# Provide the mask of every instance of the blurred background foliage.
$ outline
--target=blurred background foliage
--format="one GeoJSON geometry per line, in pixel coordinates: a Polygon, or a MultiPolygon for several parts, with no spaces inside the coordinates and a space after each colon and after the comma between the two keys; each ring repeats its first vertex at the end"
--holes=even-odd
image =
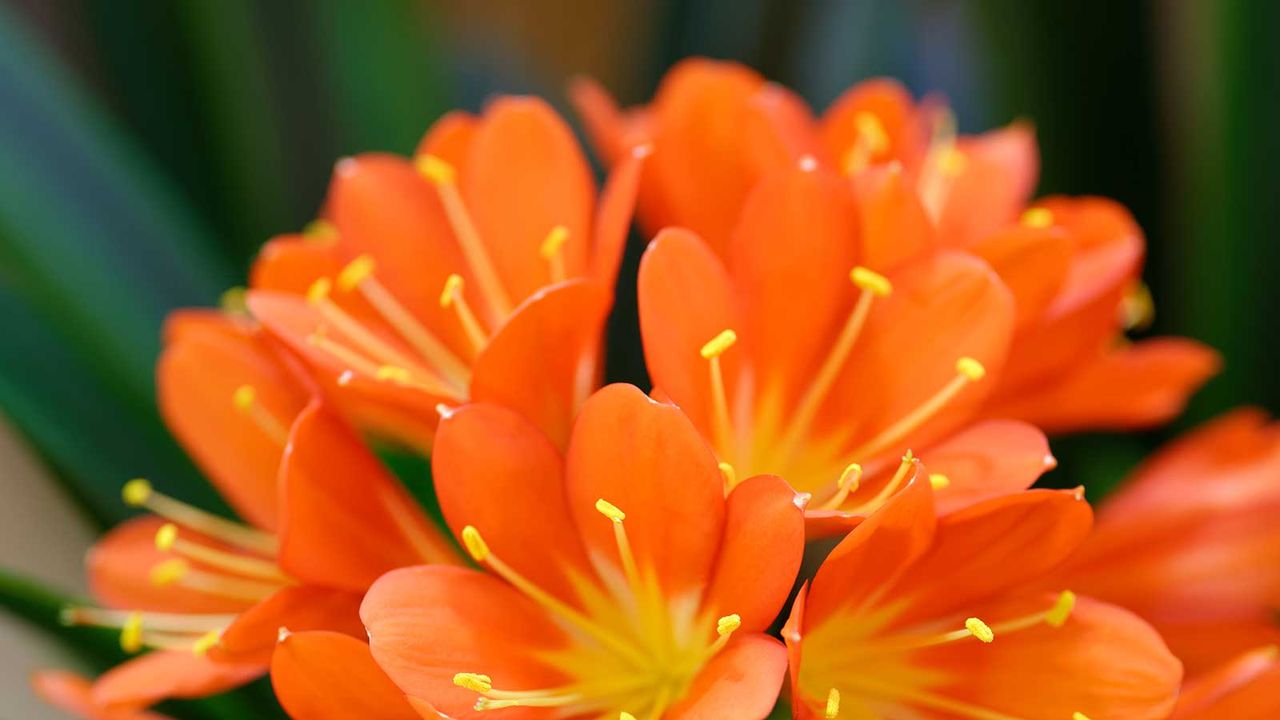
{"type": "MultiPolygon", "coordinates": [[[[1280,408],[1280,382],[1273,367],[1280,330],[1277,228],[1280,224],[1280,59],[1273,36],[1280,23],[1280,4],[1266,0],[1080,0],[1066,4],[1017,0],[694,0],[453,0],[3,0],[0,14],[0,408],[91,525],[101,528],[124,517],[117,488],[134,474],[152,477],[174,494],[210,507],[223,507],[165,432],[156,415],[151,375],[164,314],[177,306],[214,304],[222,290],[240,281],[259,244],[273,234],[299,228],[315,215],[334,159],[367,149],[409,152],[429,123],[450,107],[476,109],[495,92],[535,92],[566,110],[564,84],[576,72],[596,76],[628,104],[649,98],[663,72],[682,56],[702,54],[744,61],[823,107],[852,82],[875,75],[896,75],[918,93],[940,91],[955,104],[962,131],[974,132],[1022,117],[1036,123],[1043,153],[1042,193],[1103,194],[1129,205],[1149,235],[1148,281],[1158,302],[1154,331],[1202,338],[1224,352],[1227,369],[1196,398],[1188,415],[1173,427],[1138,435],[1064,438],[1054,444],[1063,465],[1048,482],[1088,485],[1095,498],[1172,431],[1242,403],[1280,408]]],[[[643,381],[627,286],[613,324],[613,378],[643,381]]],[[[22,616],[50,625],[61,597],[20,579],[3,576],[0,593],[22,616]]],[[[8,503],[23,502],[6,470],[0,478],[8,503]]],[[[17,542],[6,536],[0,565],[14,566],[17,542]]],[[[635,237],[629,259],[633,264],[644,239],[635,237]]]]}

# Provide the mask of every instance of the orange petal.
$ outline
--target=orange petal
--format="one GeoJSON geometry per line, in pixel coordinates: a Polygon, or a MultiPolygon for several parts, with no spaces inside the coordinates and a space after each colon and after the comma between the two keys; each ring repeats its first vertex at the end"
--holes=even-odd
{"type": "Polygon", "coordinates": [[[565,445],[576,409],[595,386],[599,375],[598,360],[603,341],[604,325],[612,300],[612,294],[593,281],[574,280],[544,289],[527,299],[489,342],[475,362],[471,388],[471,399],[476,402],[491,402],[512,408],[538,427],[561,448],[565,445]]]}
{"type": "Polygon", "coordinates": [[[797,93],[779,84],[767,83],[751,98],[750,111],[745,119],[747,134],[747,148],[753,152],[753,164],[760,169],[783,167],[805,156],[810,156],[816,160],[821,154],[821,147],[815,132],[816,122],[808,105],[797,93]]]}
{"type": "Polygon", "coordinates": [[[477,117],[462,111],[450,111],[434,122],[415,150],[415,156],[427,154],[440,158],[456,168],[464,167],[478,124],[477,117]]]}
{"type": "Polygon", "coordinates": [[[115,667],[98,678],[92,690],[92,701],[99,706],[139,708],[167,699],[185,699],[198,698],[221,693],[252,681],[266,672],[266,664],[217,662],[204,655],[198,655],[188,650],[151,651],[115,667]]]}
{"type": "Polygon", "coordinates": [[[945,243],[954,247],[964,247],[998,229],[1015,221],[1033,192],[1038,179],[1039,159],[1034,129],[1028,123],[1018,122],[1006,127],[979,135],[959,138],[956,147],[966,158],[963,171],[954,180],[938,220],[939,232],[945,243]]]}
{"type": "Polygon", "coordinates": [[[858,125],[854,118],[860,113],[869,113],[876,118],[886,135],[888,147],[871,159],[879,163],[894,158],[913,169],[922,158],[928,141],[927,130],[909,92],[897,80],[877,78],[858,83],[843,93],[822,116],[821,135],[828,161],[835,167],[841,167],[845,156],[858,140],[858,125]]]}
{"type": "MultiPolygon", "coordinates": [[[[193,613],[236,613],[250,606],[249,602],[212,595],[172,585],[160,587],[151,582],[150,575],[154,566],[174,556],[157,550],[155,538],[164,521],[151,515],[129,520],[113,528],[94,545],[86,556],[86,572],[90,589],[95,599],[105,606],[119,609],[193,613]]],[[[206,538],[196,536],[189,539],[224,550],[230,549],[206,538]]],[[[203,567],[200,563],[192,561],[192,567],[203,567]]]]}
{"type": "MultiPolygon", "coordinates": [[[[989,711],[992,717],[1069,718],[1077,711],[1091,718],[1124,718],[1128,720],[1162,720],[1171,712],[1183,671],[1178,661],[1170,654],[1158,635],[1139,618],[1122,609],[1080,597],[1065,625],[1059,628],[1042,625],[997,636],[993,643],[962,642],[920,653],[922,661],[955,679],[954,683],[936,687],[931,691],[989,711]]],[[[1053,604],[1053,595],[974,610],[986,617],[1017,617],[1053,604]]]]}
{"type": "Polygon", "coordinates": [[[704,603],[714,617],[739,614],[744,632],[761,632],[772,623],[793,587],[802,556],[805,536],[803,504],[807,499],[797,495],[780,477],[758,476],[742,482],[728,495],[724,536],[712,581],[706,592],[704,603]]]}
{"type": "Polygon", "coordinates": [[[569,276],[581,275],[587,259],[591,215],[595,201],[594,183],[588,166],[570,129],[546,103],[536,98],[502,97],[492,103],[486,110],[472,141],[460,185],[481,237],[514,305],[550,282],[549,268],[539,251],[550,230],[560,225],[570,231],[561,251],[569,276]]]}
{"type": "MultiPolygon", "coordinates": [[[[238,390],[245,385],[254,388],[254,403],[281,428],[287,428],[307,400],[304,392],[257,335],[251,331],[230,332],[192,326],[173,335],[176,339],[164,349],[157,366],[157,379],[160,409],[166,423],[236,511],[249,522],[270,530],[277,526],[277,491],[276,478],[283,449],[280,439],[232,401],[238,390]]],[[[228,328],[238,327],[228,320],[228,328]]]]}
{"type": "Polygon", "coordinates": [[[1021,422],[1008,420],[991,420],[974,424],[925,451],[923,457],[931,473],[939,473],[947,478],[948,483],[935,491],[939,512],[943,514],[994,497],[1019,492],[1028,488],[1043,474],[1057,465],[1044,434],[1035,427],[1021,422]]]}
{"type": "Polygon", "coordinates": [[[1042,315],[1056,296],[1066,278],[1075,244],[1066,233],[1056,228],[1035,228],[1018,225],[985,237],[971,247],[972,252],[988,262],[1013,293],[1016,305],[1016,322],[1019,327],[1029,324],[1042,315]]]}
{"type": "Polygon", "coordinates": [[[462,406],[441,421],[432,459],[436,491],[445,518],[456,536],[468,525],[476,527],[492,551],[540,587],[566,600],[574,597],[567,570],[577,569],[584,575],[589,565],[566,504],[562,461],[556,448],[524,419],[505,407],[478,403],[462,406]]]}
{"type": "Polygon", "coordinates": [[[786,674],[787,656],[785,647],[775,639],[762,634],[747,634],[733,639],[726,647],[706,664],[696,677],[683,698],[663,715],[668,720],[719,720],[723,718],[738,720],[763,720],[773,709],[786,674]]]}
{"type": "Polygon", "coordinates": [[[931,490],[925,477],[916,477],[840,542],[823,563],[813,579],[802,619],[793,615],[793,633],[803,632],[846,608],[855,608],[887,586],[908,569],[932,544],[935,528],[935,513],[931,490]]]}
{"type": "Polygon", "coordinates": [[[71,672],[52,670],[35,672],[31,679],[32,688],[46,703],[73,716],[87,720],[172,720],[166,716],[142,710],[103,708],[93,702],[91,694],[92,683],[86,678],[71,672]]]}
{"type": "Polygon", "coordinates": [[[911,601],[911,606],[900,618],[901,622],[942,617],[950,613],[971,612],[964,609],[982,601],[1000,597],[1045,575],[1063,562],[1086,538],[1092,526],[1092,511],[1082,497],[1073,491],[1033,490],[994,498],[955,512],[939,519],[933,545],[900,580],[893,592],[893,597],[911,601]]]}
{"type": "Polygon", "coordinates": [[[644,160],[648,150],[637,150],[621,161],[610,174],[601,195],[594,223],[594,235],[589,267],[589,275],[606,288],[614,288],[619,267],[629,235],[638,195],[644,160]]]}
{"type": "Polygon", "coordinates": [[[577,77],[572,80],[569,89],[569,98],[581,120],[584,130],[600,161],[607,167],[614,167],[630,149],[628,138],[628,119],[619,108],[613,97],[594,79],[587,77],[577,77]]]}
{"type": "Polygon", "coordinates": [[[1129,429],[1147,427],[1166,422],[1182,412],[1190,395],[1221,369],[1221,358],[1215,351],[1193,340],[1171,337],[1149,339],[1112,351],[1081,365],[1072,373],[1038,389],[1004,394],[994,402],[991,413],[1023,418],[1051,432],[1066,432],[1087,429],[1129,429]]]}
{"type": "Polygon", "coordinates": [[[910,259],[918,256],[936,244],[936,232],[915,188],[908,176],[899,165],[890,164],[883,167],[874,167],[860,173],[852,181],[858,206],[863,262],[867,267],[883,273],[891,272],[910,259]]]}
{"type": "Polygon", "coordinates": [[[326,632],[299,632],[282,637],[271,659],[271,680],[277,698],[290,717],[300,720],[347,720],[351,718],[368,718],[372,720],[419,720],[420,716],[409,704],[402,693],[376,664],[366,643],[341,634],[326,632]]]}
{"type": "MultiPolygon", "coordinates": [[[[639,317],[647,367],[655,387],[678,404],[707,437],[711,437],[711,395],[707,362],[699,353],[702,346],[726,328],[731,328],[736,319],[728,276],[723,265],[696,235],[680,229],[667,229],[651,242],[641,261],[638,279],[639,317]]],[[[733,377],[738,354],[731,350],[722,357],[727,380],[733,377]]]]}
{"type": "Polygon", "coordinates": [[[362,593],[378,576],[391,569],[429,562],[456,562],[460,560],[447,538],[425,516],[419,507],[352,430],[318,401],[303,411],[293,429],[289,451],[281,470],[282,496],[284,505],[279,562],[288,573],[302,581],[362,593]]]}
{"type": "Polygon", "coordinates": [[[336,242],[309,239],[300,235],[286,235],[272,238],[263,246],[253,264],[250,273],[250,286],[256,289],[275,290],[304,295],[319,277],[334,277],[344,265],[336,242]]]}
{"type": "Polygon", "coordinates": [[[834,336],[853,304],[856,292],[848,273],[859,263],[858,230],[853,204],[846,183],[836,175],[817,169],[806,170],[795,167],[766,175],[749,194],[730,243],[727,262],[745,326],[738,329],[757,370],[762,394],[780,393],[779,400],[789,406],[805,388],[799,379],[812,376],[830,351],[834,336]]]}
{"type": "Polygon", "coordinates": [[[1214,720],[1218,718],[1231,718],[1235,720],[1269,720],[1280,715],[1280,651],[1273,645],[1246,653],[1210,673],[1184,684],[1172,720],[1214,720]]]}
{"type": "Polygon", "coordinates": [[[377,663],[405,694],[426,702],[447,716],[469,716],[477,694],[452,684],[454,675],[462,671],[491,675],[506,690],[549,688],[568,680],[534,658],[569,641],[564,632],[538,606],[501,581],[478,571],[442,566],[425,566],[392,571],[378,580],[367,595],[360,611],[369,633],[372,654],[377,663]]]}
{"type": "Polygon", "coordinates": [[[297,631],[326,630],[344,633],[350,636],[362,638],[366,635],[358,615],[362,596],[356,593],[304,585],[284,588],[243,613],[224,630],[217,645],[209,651],[210,658],[221,661],[269,665],[281,626],[297,631]]]}
{"type": "Polygon", "coordinates": [[[596,510],[597,499],[605,499],[626,513],[625,527],[639,565],[650,566],[669,594],[705,587],[712,571],[723,533],[725,510],[722,476],[713,454],[688,419],[674,406],[654,402],[633,386],[618,384],[605,387],[585,402],[574,429],[566,456],[566,480],[569,509],[590,553],[612,559],[618,554],[612,522],[596,510]]]}

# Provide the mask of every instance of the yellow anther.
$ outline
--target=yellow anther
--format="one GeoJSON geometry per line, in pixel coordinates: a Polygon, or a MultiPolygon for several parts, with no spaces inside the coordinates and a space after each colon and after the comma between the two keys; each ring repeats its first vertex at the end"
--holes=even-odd
{"type": "Polygon", "coordinates": [[[540,254],[543,259],[550,260],[558,255],[569,238],[569,229],[563,225],[557,225],[551,229],[540,247],[540,254]]]}
{"type": "MultiPolygon", "coordinates": [[[[192,650],[195,655],[200,656],[205,654],[219,643],[221,636],[221,630],[211,630],[198,638],[192,645],[192,650]]],[[[285,630],[286,635],[288,630],[285,630]]]]}
{"type": "Polygon", "coordinates": [[[1023,212],[1020,218],[1021,225],[1032,228],[1043,229],[1053,226],[1055,219],[1052,211],[1047,208],[1041,207],[1032,207],[1023,212]]]}
{"type": "Polygon", "coordinates": [[[624,512],[614,505],[603,499],[597,499],[595,506],[596,510],[615,523],[620,523],[624,520],[626,516],[624,512]]]}
{"type": "Polygon", "coordinates": [[[189,567],[188,563],[180,558],[173,558],[161,562],[153,566],[150,572],[150,582],[156,586],[167,586],[177,581],[187,574],[189,567]]]}
{"type": "Polygon", "coordinates": [[[456,686],[481,694],[490,692],[492,689],[492,679],[487,675],[475,673],[464,673],[456,673],[453,678],[453,682],[456,686]]]}
{"type": "Polygon", "coordinates": [[[701,347],[700,355],[705,359],[717,358],[734,345],[737,339],[736,333],[731,329],[725,329],[701,347]]]}
{"type": "Polygon", "coordinates": [[[469,525],[462,530],[462,540],[470,556],[477,562],[484,562],[491,554],[489,548],[477,529],[473,526],[469,525]]]}
{"type": "Polygon", "coordinates": [[[332,242],[338,238],[338,232],[336,227],[328,221],[321,219],[316,219],[304,226],[301,233],[303,237],[309,240],[321,242],[332,242]]]}
{"type": "Polygon", "coordinates": [[[142,617],[140,613],[135,612],[130,614],[121,628],[119,640],[121,649],[125,652],[130,654],[139,652],[142,648],[142,617]]]}
{"type": "Polygon", "coordinates": [[[326,277],[321,277],[314,280],[307,290],[306,297],[311,304],[319,304],[327,298],[331,290],[332,284],[331,280],[326,277]]]}
{"type": "Polygon", "coordinates": [[[343,292],[348,292],[356,288],[366,279],[373,274],[376,264],[371,255],[363,254],[348,263],[339,273],[337,277],[337,285],[343,292]]]}
{"type": "Polygon", "coordinates": [[[825,720],[834,720],[838,717],[840,705],[840,694],[837,689],[831,688],[828,694],[825,707],[824,716],[825,720]]]}
{"type": "Polygon", "coordinates": [[[152,494],[152,487],[149,481],[142,478],[136,478],[128,481],[122,488],[122,497],[125,503],[132,507],[138,507],[144,505],[150,498],[152,494]]]}
{"type": "Polygon", "coordinates": [[[433,183],[438,184],[453,184],[456,179],[456,171],[453,166],[446,161],[436,156],[428,154],[418,155],[414,162],[415,167],[419,173],[433,183]]]}
{"type": "Polygon", "coordinates": [[[938,473],[931,473],[929,476],[929,480],[931,487],[935,490],[944,489],[950,485],[950,480],[946,475],[938,473]]]}
{"type": "Polygon", "coordinates": [[[864,142],[871,154],[881,154],[889,149],[890,139],[880,119],[872,112],[862,111],[855,114],[854,119],[854,124],[860,140],[864,142]]]}
{"type": "Polygon", "coordinates": [[[982,379],[986,373],[984,365],[977,360],[971,357],[961,357],[956,362],[956,371],[969,380],[975,382],[982,379]]]}
{"type": "Polygon", "coordinates": [[[975,637],[983,643],[992,643],[995,637],[994,633],[990,627],[980,619],[972,616],[965,621],[965,628],[975,637]]]}
{"type": "Polygon", "coordinates": [[[225,313],[241,315],[247,313],[247,305],[246,300],[247,292],[246,288],[239,286],[235,286],[227,289],[221,295],[219,301],[219,306],[225,313]]]}
{"type": "Polygon", "coordinates": [[[964,153],[956,148],[952,147],[940,158],[940,169],[946,175],[954,177],[959,175],[964,172],[968,164],[968,159],[964,153]]]}
{"type": "Polygon", "coordinates": [[[399,382],[408,382],[412,376],[407,369],[396,366],[385,365],[379,367],[375,374],[375,378],[381,381],[385,381],[389,380],[399,382]]]}
{"type": "Polygon", "coordinates": [[[636,720],[635,716],[625,711],[621,711],[619,715],[619,720],[636,720]]]}
{"type": "Polygon", "coordinates": [[[234,407],[240,411],[247,411],[252,407],[256,399],[256,391],[254,387],[250,385],[241,385],[234,391],[232,399],[234,407]]]}
{"type": "Polygon", "coordinates": [[[726,491],[730,490],[737,485],[736,471],[732,464],[725,462],[719,462],[718,467],[722,475],[725,485],[726,491]]]}
{"type": "Polygon", "coordinates": [[[1077,711],[1072,713],[1072,720],[1090,720],[1090,718],[1082,712],[1077,711]]]}
{"type": "Polygon", "coordinates": [[[452,306],[457,296],[461,294],[465,286],[465,282],[461,275],[454,273],[447,277],[439,297],[439,306],[446,309],[452,306]]]}
{"type": "Polygon", "coordinates": [[[861,479],[863,474],[863,469],[861,465],[857,463],[850,463],[842,472],[837,484],[839,488],[847,493],[855,492],[859,488],[861,479]]]}
{"type": "Polygon", "coordinates": [[[1139,280],[1127,289],[1120,306],[1120,319],[1125,329],[1140,331],[1149,328],[1154,320],[1156,311],[1153,297],[1149,287],[1139,280]]]}
{"type": "Polygon", "coordinates": [[[178,537],[178,527],[173,523],[164,523],[158,530],[155,536],[155,545],[156,549],[162,552],[166,552],[172,548],[178,537]]]}
{"type": "Polygon", "coordinates": [[[717,634],[722,637],[729,635],[738,629],[742,623],[741,617],[737,614],[731,614],[722,617],[717,620],[717,634]]]}
{"type": "Polygon", "coordinates": [[[850,276],[853,283],[861,289],[871,292],[880,297],[886,297],[892,293],[892,283],[882,275],[862,266],[857,266],[852,269],[850,276]]]}
{"type": "Polygon", "coordinates": [[[1045,622],[1052,627],[1059,628],[1063,626],[1069,618],[1074,608],[1076,601],[1076,596],[1071,590],[1064,590],[1059,596],[1053,607],[1045,614],[1045,622]]]}

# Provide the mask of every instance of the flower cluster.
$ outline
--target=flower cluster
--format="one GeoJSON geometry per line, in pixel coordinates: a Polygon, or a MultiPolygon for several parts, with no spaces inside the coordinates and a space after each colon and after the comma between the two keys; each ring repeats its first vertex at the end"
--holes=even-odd
{"type": "Polygon", "coordinates": [[[1223,417],[1158,455],[1094,515],[1081,490],[1029,489],[1054,463],[1044,432],[1145,427],[1170,419],[1219,365],[1215,353],[1185,338],[1125,339],[1150,318],[1151,298],[1139,280],[1145,241],[1121,206],[1096,197],[1031,198],[1039,162],[1032,129],[1022,123],[977,136],[959,135],[947,106],[879,79],[854,86],[818,119],[792,94],[738,65],[691,59],[672,69],[650,105],[624,111],[588,80],[573,86],[573,97],[609,177],[600,191],[568,125],[539,99],[499,97],[479,116],[451,113],[432,127],[411,159],[371,153],[339,161],[319,219],[300,233],[273,238],[221,311],[182,311],[170,319],[157,372],[163,418],[240,517],[231,521],[164,494],[162,481],[129,480],[123,500],[147,512],[108,533],[87,558],[96,605],[66,608],[66,623],[116,628],[129,660],[92,681],[66,672],[40,672],[34,684],[50,702],[88,719],[155,720],[155,703],[222,692],[268,673],[282,707],[300,720],[436,718],[674,720],[937,718],[984,720],[1275,718],[1280,706],[1275,608],[1280,606],[1280,430],[1252,410],[1223,417]],[[637,272],[639,323],[652,391],[603,382],[604,333],[633,212],[650,241],[637,272]],[[392,444],[430,457],[437,522],[388,470],[375,450],[392,444]]]}

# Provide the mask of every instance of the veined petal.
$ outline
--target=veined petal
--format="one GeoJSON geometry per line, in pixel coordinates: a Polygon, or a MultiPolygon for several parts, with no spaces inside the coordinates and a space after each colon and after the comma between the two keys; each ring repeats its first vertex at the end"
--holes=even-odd
{"type": "Polygon", "coordinates": [[[946,478],[946,485],[934,491],[940,515],[990,498],[1026,490],[1043,474],[1057,465],[1044,434],[1033,426],[1013,420],[989,420],[972,425],[925,451],[923,456],[930,472],[940,474],[946,478]]]}
{"type": "Polygon", "coordinates": [[[734,639],[704,666],[681,701],[668,710],[663,716],[668,720],[718,720],[724,718],[739,720],[763,720],[774,707],[786,673],[787,656],[785,647],[775,639],[762,634],[748,634],[734,639]]]}
{"type": "Polygon", "coordinates": [[[939,232],[945,243],[951,246],[966,247],[976,240],[1016,220],[1034,189],[1039,175],[1039,157],[1034,130],[1028,123],[1016,122],[1006,127],[975,136],[960,137],[955,146],[965,159],[964,168],[954,180],[938,220],[939,232]]]}
{"type": "Polygon", "coordinates": [[[207,652],[212,659],[220,661],[269,665],[280,627],[296,631],[325,630],[344,633],[349,636],[363,638],[365,634],[358,615],[362,596],[358,593],[311,586],[285,587],[239,615],[222,633],[217,644],[207,652]]]}
{"type": "Polygon", "coordinates": [[[479,122],[475,115],[461,111],[450,111],[439,118],[429,129],[419,143],[413,155],[417,156],[427,154],[440,158],[456,169],[464,168],[479,122]]]}
{"type": "Polygon", "coordinates": [[[272,238],[261,249],[250,270],[250,286],[257,289],[273,290],[302,295],[321,277],[334,277],[343,268],[343,260],[336,241],[310,239],[301,235],[283,235],[272,238]]]}
{"type": "Polygon", "coordinates": [[[92,689],[92,699],[95,704],[106,707],[140,708],[168,699],[186,699],[203,697],[226,691],[249,682],[265,673],[267,669],[266,664],[218,662],[204,655],[198,655],[188,650],[163,650],[150,652],[116,666],[98,678],[92,689]]]}
{"type": "Polygon", "coordinates": [[[986,260],[1009,288],[1015,300],[1017,326],[1021,327],[1031,323],[1042,315],[1057,295],[1066,279],[1075,244],[1065,231],[1055,228],[1037,228],[1018,225],[984,237],[971,247],[972,252],[986,260]]]}
{"type": "Polygon", "coordinates": [[[867,267],[882,273],[889,273],[908,261],[933,248],[937,243],[936,231],[909,176],[900,166],[891,164],[881,167],[872,167],[856,175],[851,181],[857,201],[863,262],[867,267]]]}
{"type": "Polygon", "coordinates": [[[1172,720],[1214,720],[1218,718],[1231,718],[1235,720],[1268,720],[1280,714],[1280,651],[1272,645],[1246,653],[1205,675],[1184,684],[1172,720]]]}
{"type": "Polygon", "coordinates": [[[292,632],[282,637],[271,659],[271,681],[277,697],[288,714],[297,720],[348,720],[352,718],[365,718],[371,720],[416,720],[420,718],[399,690],[373,660],[368,644],[345,635],[329,632],[292,632]]]}

